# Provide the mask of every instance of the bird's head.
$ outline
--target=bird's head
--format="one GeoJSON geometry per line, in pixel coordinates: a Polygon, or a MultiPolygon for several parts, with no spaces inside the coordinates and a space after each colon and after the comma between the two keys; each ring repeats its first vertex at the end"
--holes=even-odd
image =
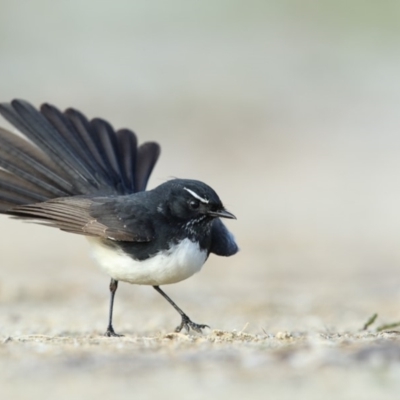
{"type": "Polygon", "coordinates": [[[194,180],[175,179],[165,182],[162,186],[168,189],[167,194],[167,208],[171,216],[180,220],[193,221],[211,220],[214,218],[223,218],[236,219],[236,217],[225,209],[217,193],[209,186],[202,182],[194,180]]]}

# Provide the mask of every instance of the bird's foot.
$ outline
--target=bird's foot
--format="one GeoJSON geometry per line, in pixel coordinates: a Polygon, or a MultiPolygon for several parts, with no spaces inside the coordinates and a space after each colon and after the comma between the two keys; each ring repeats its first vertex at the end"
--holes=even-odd
{"type": "Polygon", "coordinates": [[[203,324],[199,324],[192,322],[186,315],[182,317],[182,319],[181,323],[175,330],[176,333],[181,332],[181,331],[184,327],[188,333],[191,330],[195,331],[199,333],[202,333],[202,329],[209,328],[211,328],[207,325],[203,324]]]}
{"type": "Polygon", "coordinates": [[[118,334],[114,331],[113,327],[111,325],[109,326],[108,326],[107,330],[104,334],[104,336],[109,337],[122,337],[125,335],[118,334]]]}

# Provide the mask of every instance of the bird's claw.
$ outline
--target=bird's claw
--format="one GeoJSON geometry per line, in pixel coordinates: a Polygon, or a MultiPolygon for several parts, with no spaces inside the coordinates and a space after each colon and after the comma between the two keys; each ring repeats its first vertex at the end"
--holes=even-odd
{"type": "Polygon", "coordinates": [[[111,326],[107,328],[107,330],[104,334],[104,336],[109,337],[122,337],[125,335],[118,334],[115,332],[112,326],[111,326]]]}
{"type": "Polygon", "coordinates": [[[184,327],[187,332],[191,330],[195,331],[199,333],[202,333],[202,329],[209,328],[211,328],[207,325],[203,324],[199,324],[192,322],[187,316],[183,316],[182,319],[181,323],[175,330],[175,332],[179,333],[184,327]]]}

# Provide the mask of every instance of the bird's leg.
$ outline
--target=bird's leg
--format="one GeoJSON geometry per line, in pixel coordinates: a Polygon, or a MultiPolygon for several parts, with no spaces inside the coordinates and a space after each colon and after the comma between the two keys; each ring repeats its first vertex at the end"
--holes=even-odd
{"type": "Polygon", "coordinates": [[[153,288],[165,298],[173,307],[180,315],[182,319],[181,323],[175,330],[175,332],[180,332],[184,327],[188,333],[191,329],[197,332],[202,333],[202,329],[206,328],[210,328],[209,327],[208,325],[193,323],[190,319],[175,303],[159,286],[153,286],[153,288]]]}
{"type": "Polygon", "coordinates": [[[107,329],[105,333],[105,336],[110,337],[119,337],[124,335],[117,334],[114,330],[112,324],[113,311],[114,299],[116,291],[118,287],[118,281],[111,278],[110,285],[109,284],[110,294],[109,317],[108,325],[107,329]]]}

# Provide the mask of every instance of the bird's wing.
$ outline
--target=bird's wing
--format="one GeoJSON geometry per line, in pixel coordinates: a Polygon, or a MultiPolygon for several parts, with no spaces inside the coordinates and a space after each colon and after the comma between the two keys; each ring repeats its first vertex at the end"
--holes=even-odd
{"type": "Polygon", "coordinates": [[[127,196],[103,197],[94,197],[76,196],[50,200],[45,202],[15,207],[8,212],[16,218],[31,219],[37,223],[58,228],[64,231],[88,236],[92,236],[119,241],[140,242],[150,242],[155,236],[152,221],[146,217],[147,213],[144,205],[127,196]]]}
{"type": "Polygon", "coordinates": [[[230,232],[219,218],[216,218],[213,223],[211,231],[211,237],[212,235],[210,252],[220,256],[231,256],[235,254],[239,251],[239,248],[232,233],[230,232]]]}

